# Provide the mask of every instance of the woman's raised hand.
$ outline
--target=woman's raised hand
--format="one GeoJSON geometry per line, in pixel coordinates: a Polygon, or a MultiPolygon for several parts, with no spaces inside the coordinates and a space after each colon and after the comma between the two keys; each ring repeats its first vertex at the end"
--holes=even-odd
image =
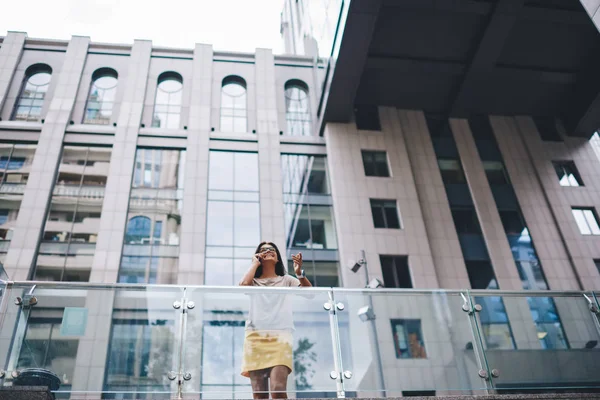
{"type": "Polygon", "coordinates": [[[255,253],[253,257],[252,258],[252,264],[253,266],[257,266],[261,265],[262,261],[262,254],[258,253],[256,255],[255,253]]]}
{"type": "Polygon", "coordinates": [[[302,255],[299,251],[299,253],[295,255],[292,254],[292,258],[293,262],[294,270],[296,274],[297,275],[301,275],[302,271],[302,266],[303,262],[302,259],[302,255]]]}

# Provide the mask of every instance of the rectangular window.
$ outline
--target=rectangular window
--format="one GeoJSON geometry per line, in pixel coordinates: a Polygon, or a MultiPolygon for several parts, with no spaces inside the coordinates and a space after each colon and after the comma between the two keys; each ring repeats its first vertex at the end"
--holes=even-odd
{"type": "Polygon", "coordinates": [[[584,235],[600,235],[600,228],[597,216],[594,208],[572,208],[572,212],[581,234],[584,235]]]}
{"type": "Polygon", "coordinates": [[[594,259],[594,261],[595,265],[598,270],[599,274],[600,272],[600,259],[594,259]]]}
{"type": "Polygon", "coordinates": [[[476,212],[474,208],[452,208],[451,211],[455,226],[458,234],[480,234],[481,232],[476,212]]]}
{"type": "Polygon", "coordinates": [[[395,200],[388,200],[370,199],[372,214],[375,228],[381,228],[400,229],[401,227],[397,208],[397,204],[395,200]]]}
{"type": "Polygon", "coordinates": [[[389,177],[390,174],[388,166],[387,153],[384,151],[374,151],[362,150],[362,155],[364,170],[366,176],[385,177],[389,177]]]}
{"type": "Polygon", "coordinates": [[[552,163],[556,172],[561,186],[571,186],[573,187],[584,186],[581,178],[573,161],[552,161],[552,163]]]}
{"type": "Polygon", "coordinates": [[[464,173],[460,164],[459,160],[453,159],[446,159],[438,158],[438,163],[444,184],[466,184],[466,179],[464,173]]]}
{"type": "Polygon", "coordinates": [[[483,165],[488,181],[490,185],[504,185],[509,184],[509,181],[505,171],[503,163],[498,161],[482,161],[483,165]]]}
{"type": "Polygon", "coordinates": [[[423,359],[427,358],[426,352],[422,336],[421,324],[421,320],[415,319],[392,319],[391,322],[396,354],[396,358],[401,359],[405,359],[418,358],[423,359]]]}
{"type": "Polygon", "coordinates": [[[384,282],[385,287],[390,288],[413,288],[407,256],[385,256],[381,255],[380,259],[384,282]]]}
{"type": "Polygon", "coordinates": [[[181,224],[181,213],[183,205],[183,192],[186,154],[186,150],[139,148],[136,153],[134,176],[130,195],[128,215],[119,278],[119,282],[133,283],[172,284],[177,281],[179,247],[181,224]]]}

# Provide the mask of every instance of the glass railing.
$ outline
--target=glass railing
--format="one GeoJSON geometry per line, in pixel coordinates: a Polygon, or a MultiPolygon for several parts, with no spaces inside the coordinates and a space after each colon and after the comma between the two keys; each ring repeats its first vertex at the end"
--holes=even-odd
{"type": "Polygon", "coordinates": [[[359,397],[396,397],[419,394],[476,394],[551,391],[600,391],[600,331],[598,295],[591,292],[529,292],[313,288],[279,288],[96,284],[46,282],[0,282],[1,295],[0,316],[0,381],[3,386],[20,385],[31,368],[42,368],[58,383],[52,388],[56,398],[78,398],[89,395],[100,398],[171,398],[185,395],[206,398],[252,398],[254,391],[268,390],[260,371],[277,364],[292,371],[286,383],[271,381],[271,391],[285,390],[290,398],[359,397]]]}

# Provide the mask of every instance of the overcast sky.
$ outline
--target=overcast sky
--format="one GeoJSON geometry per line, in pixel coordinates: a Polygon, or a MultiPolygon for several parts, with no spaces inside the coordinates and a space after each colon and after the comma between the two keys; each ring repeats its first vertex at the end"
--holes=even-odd
{"type": "Polygon", "coordinates": [[[213,44],[215,50],[254,52],[257,47],[271,48],[276,53],[281,53],[283,48],[279,32],[281,12],[284,0],[26,0],[6,1],[0,14],[0,25],[2,29],[27,32],[29,38],[69,39],[72,35],[90,36],[93,42],[131,43],[135,39],[149,39],[157,46],[193,48],[195,43],[213,44]]]}

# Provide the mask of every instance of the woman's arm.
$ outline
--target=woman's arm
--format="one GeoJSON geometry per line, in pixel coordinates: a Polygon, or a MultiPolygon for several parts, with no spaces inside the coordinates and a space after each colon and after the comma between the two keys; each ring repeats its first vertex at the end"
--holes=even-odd
{"type": "Polygon", "coordinates": [[[305,276],[301,277],[302,273],[302,266],[303,262],[302,259],[302,255],[303,254],[299,253],[296,255],[292,255],[292,257],[294,268],[295,273],[298,278],[300,282],[300,286],[303,287],[312,287],[311,283],[305,276]]]}
{"type": "Polygon", "coordinates": [[[253,284],[253,280],[257,269],[261,264],[261,258],[260,254],[255,254],[252,259],[252,261],[251,265],[239,283],[240,286],[252,286],[253,284]]]}

